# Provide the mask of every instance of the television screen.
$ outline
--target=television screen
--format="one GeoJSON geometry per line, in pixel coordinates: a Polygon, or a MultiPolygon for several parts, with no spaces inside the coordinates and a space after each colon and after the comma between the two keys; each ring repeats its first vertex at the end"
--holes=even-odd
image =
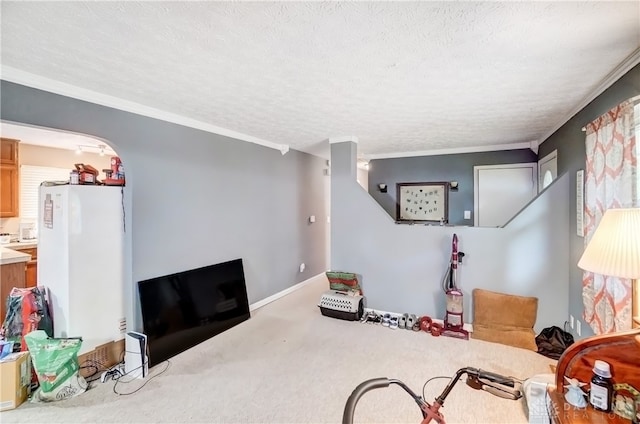
{"type": "Polygon", "coordinates": [[[155,365],[250,318],[249,308],[243,269],[242,258],[236,260],[137,282],[138,286],[143,320],[143,331],[148,336],[149,358],[149,366],[155,365]]]}

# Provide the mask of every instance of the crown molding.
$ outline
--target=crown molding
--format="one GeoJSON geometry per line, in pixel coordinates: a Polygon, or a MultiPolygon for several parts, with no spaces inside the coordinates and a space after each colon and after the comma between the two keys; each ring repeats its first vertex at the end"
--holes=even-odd
{"type": "Polygon", "coordinates": [[[358,137],[354,136],[338,136],[340,137],[335,137],[329,138],[329,143],[332,144],[346,142],[353,142],[357,144],[358,142],[358,137]]]}
{"type": "Polygon", "coordinates": [[[540,138],[540,145],[551,136],[574,116],[588,105],[592,101],[601,94],[618,80],[635,66],[640,63],[640,47],[632,53],[603,79],[598,84],[590,93],[586,96],[568,113],[560,120],[546,133],[540,138]]]}
{"type": "Polygon", "coordinates": [[[3,64],[0,70],[0,79],[38,89],[72,98],[145,116],[227,137],[260,145],[280,151],[283,155],[289,151],[289,146],[285,144],[280,144],[200,121],[173,113],[154,108],[106,94],[82,88],[20,70],[3,64]]]}
{"type": "Polygon", "coordinates": [[[523,142],[521,143],[516,143],[495,145],[466,147],[434,150],[422,151],[405,152],[382,154],[361,155],[367,160],[380,159],[399,158],[422,156],[447,155],[451,154],[474,153],[490,151],[510,150],[519,149],[527,149],[531,148],[531,142],[523,142]]]}

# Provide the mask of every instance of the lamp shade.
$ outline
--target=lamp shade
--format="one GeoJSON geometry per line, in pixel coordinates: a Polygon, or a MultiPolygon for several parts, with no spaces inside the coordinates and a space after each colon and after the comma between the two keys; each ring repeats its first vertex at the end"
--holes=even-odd
{"type": "Polygon", "coordinates": [[[640,208],[630,208],[628,209],[608,209],[605,213],[595,232],[578,263],[581,269],[603,275],[623,278],[640,279],[640,208]]]}

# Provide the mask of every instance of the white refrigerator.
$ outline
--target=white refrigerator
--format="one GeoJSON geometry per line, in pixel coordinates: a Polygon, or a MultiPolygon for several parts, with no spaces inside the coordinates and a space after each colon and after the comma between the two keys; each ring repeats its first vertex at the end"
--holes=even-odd
{"type": "Polygon", "coordinates": [[[54,186],[41,186],[39,190],[38,255],[38,285],[48,287],[54,328],[54,337],[83,337],[81,353],[87,352],[104,343],[121,338],[125,330],[123,270],[124,216],[122,186],[58,185],[54,186]]]}

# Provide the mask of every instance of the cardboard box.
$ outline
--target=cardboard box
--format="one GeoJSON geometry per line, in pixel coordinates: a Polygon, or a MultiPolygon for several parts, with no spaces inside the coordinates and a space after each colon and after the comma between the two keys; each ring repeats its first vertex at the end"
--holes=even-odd
{"type": "Polygon", "coordinates": [[[31,372],[31,360],[29,352],[17,352],[9,355],[0,361],[0,411],[15,409],[25,401],[30,394],[31,372]]]}

